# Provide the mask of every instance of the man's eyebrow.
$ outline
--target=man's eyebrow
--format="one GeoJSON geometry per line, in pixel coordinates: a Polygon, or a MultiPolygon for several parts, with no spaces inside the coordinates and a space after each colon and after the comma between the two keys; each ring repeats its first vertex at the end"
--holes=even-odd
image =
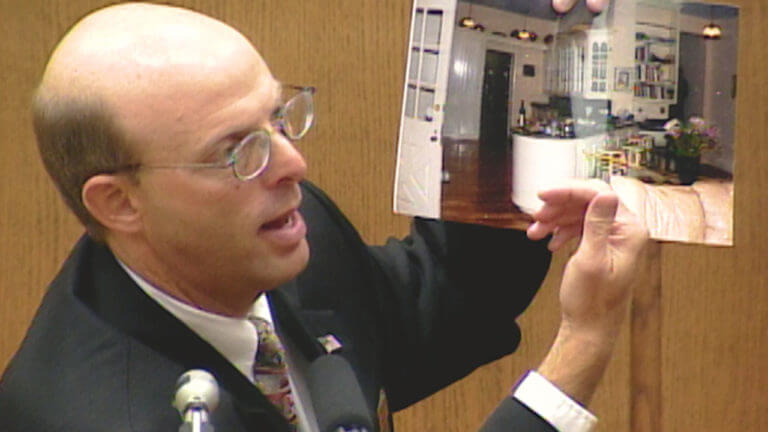
{"type": "Polygon", "coordinates": [[[196,162],[201,161],[210,157],[216,154],[222,148],[225,143],[235,143],[238,139],[239,132],[234,132],[234,131],[223,136],[220,136],[208,142],[199,149],[196,153],[196,162]]]}
{"type": "Polygon", "coordinates": [[[240,139],[249,133],[262,127],[259,123],[271,121],[272,117],[281,109],[283,103],[282,98],[284,85],[280,82],[275,81],[272,87],[273,97],[269,103],[261,109],[258,117],[246,123],[232,126],[222,134],[212,139],[203,146],[198,153],[198,158],[204,158],[214,154],[222,144],[240,139]]]}

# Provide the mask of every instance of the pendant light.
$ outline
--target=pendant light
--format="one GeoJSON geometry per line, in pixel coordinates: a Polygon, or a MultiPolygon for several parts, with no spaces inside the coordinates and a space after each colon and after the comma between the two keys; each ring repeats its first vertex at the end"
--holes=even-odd
{"type": "Polygon", "coordinates": [[[716,40],[722,38],[722,29],[719,25],[712,23],[707,24],[702,30],[702,35],[705,39],[709,39],[716,40]]]}
{"type": "Polygon", "coordinates": [[[538,39],[538,35],[534,32],[527,30],[527,24],[528,16],[530,13],[530,3],[528,9],[524,18],[524,24],[522,30],[514,29],[510,34],[510,36],[519,40],[524,41],[529,41],[533,42],[538,39]]]}
{"type": "Polygon", "coordinates": [[[467,16],[462,18],[459,22],[459,27],[474,29],[477,24],[471,16],[467,16]]]}
{"type": "Polygon", "coordinates": [[[468,15],[464,17],[459,20],[459,26],[464,28],[468,28],[474,30],[484,31],[485,27],[482,25],[477,23],[472,16],[471,11],[472,13],[472,6],[470,3],[469,8],[468,15]]]}
{"type": "Polygon", "coordinates": [[[716,40],[722,38],[722,27],[714,23],[712,9],[713,11],[713,6],[710,6],[709,13],[710,11],[710,23],[705,26],[702,30],[702,35],[705,39],[716,40]]]}

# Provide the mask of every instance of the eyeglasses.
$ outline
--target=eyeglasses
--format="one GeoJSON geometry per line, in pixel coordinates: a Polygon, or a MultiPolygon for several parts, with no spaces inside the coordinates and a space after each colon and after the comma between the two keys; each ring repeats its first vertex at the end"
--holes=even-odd
{"type": "MultiPolygon", "coordinates": [[[[190,163],[150,165],[138,163],[117,168],[109,171],[110,174],[128,170],[149,169],[218,169],[231,168],[235,177],[242,181],[248,181],[257,177],[267,168],[270,158],[272,136],[271,131],[264,129],[260,129],[250,133],[237,143],[229,151],[225,162],[197,163],[190,163]]],[[[301,139],[306,134],[313,124],[314,118],[314,99],[315,87],[305,86],[283,85],[283,88],[298,90],[297,94],[276,110],[271,119],[272,126],[281,134],[293,141],[301,139]]]]}

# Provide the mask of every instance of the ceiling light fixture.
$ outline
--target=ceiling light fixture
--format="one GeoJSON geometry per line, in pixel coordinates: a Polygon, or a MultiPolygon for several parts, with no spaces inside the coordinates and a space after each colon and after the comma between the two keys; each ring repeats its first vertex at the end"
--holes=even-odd
{"type": "Polygon", "coordinates": [[[710,23],[705,26],[702,30],[702,35],[705,39],[716,40],[722,38],[722,27],[714,23],[712,9],[713,11],[713,6],[710,6],[709,13],[710,11],[710,23]]]}
{"type": "Polygon", "coordinates": [[[528,16],[530,13],[530,3],[529,7],[524,18],[524,24],[522,30],[514,29],[510,34],[510,36],[519,40],[524,41],[529,41],[533,42],[538,39],[538,35],[534,32],[527,29],[527,24],[528,16]]]}
{"type": "Polygon", "coordinates": [[[722,38],[722,29],[719,25],[712,23],[707,24],[702,30],[702,36],[706,39],[712,39],[714,40],[722,38]]]}
{"type": "Polygon", "coordinates": [[[475,30],[484,31],[485,27],[475,21],[472,17],[472,4],[469,5],[468,15],[464,17],[459,20],[459,26],[465,28],[475,30]]]}
{"type": "Polygon", "coordinates": [[[477,24],[471,16],[467,16],[460,19],[459,23],[460,27],[474,29],[477,24]]]}

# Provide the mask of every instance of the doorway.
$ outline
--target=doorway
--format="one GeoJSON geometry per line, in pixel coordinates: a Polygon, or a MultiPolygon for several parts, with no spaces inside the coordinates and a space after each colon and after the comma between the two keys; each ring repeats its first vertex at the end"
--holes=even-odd
{"type": "Polygon", "coordinates": [[[510,83],[510,73],[513,61],[513,54],[494,50],[487,50],[485,58],[480,124],[480,143],[482,147],[498,149],[506,146],[509,114],[508,107],[510,83]]]}
{"type": "Polygon", "coordinates": [[[511,147],[508,141],[509,119],[510,79],[513,68],[514,56],[510,53],[493,50],[487,50],[484,68],[484,76],[482,89],[477,182],[481,192],[477,194],[478,206],[484,211],[492,212],[497,210],[500,204],[511,200],[511,147]]]}
{"type": "Polygon", "coordinates": [[[704,39],[697,35],[680,32],[680,48],[677,104],[670,107],[670,118],[677,118],[684,121],[693,116],[704,116],[704,93],[706,86],[706,63],[707,53],[704,39]]]}

